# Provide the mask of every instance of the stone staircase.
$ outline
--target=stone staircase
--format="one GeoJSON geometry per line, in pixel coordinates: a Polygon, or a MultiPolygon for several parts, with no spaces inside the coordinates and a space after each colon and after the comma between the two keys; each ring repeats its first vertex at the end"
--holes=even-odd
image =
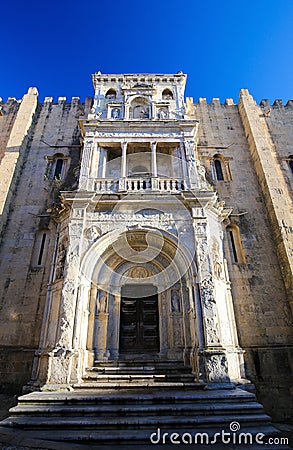
{"type": "Polygon", "coordinates": [[[27,430],[34,430],[34,436],[40,439],[86,445],[92,448],[113,448],[124,445],[141,445],[145,448],[154,447],[149,438],[153,433],[153,439],[158,440],[160,433],[160,441],[156,444],[163,444],[162,437],[165,432],[169,437],[165,437],[166,444],[170,445],[170,435],[175,432],[181,436],[185,433],[192,435],[205,432],[211,439],[217,431],[231,432],[229,424],[237,422],[241,428],[240,432],[263,433],[267,436],[277,431],[269,424],[270,418],[263,413],[263,408],[256,400],[254,394],[227,384],[224,389],[212,389],[201,383],[196,383],[190,369],[177,361],[156,362],[152,361],[100,362],[86,372],[83,382],[74,386],[72,391],[43,392],[35,392],[19,397],[17,406],[10,410],[10,416],[2,422],[0,426],[21,428],[27,430]]]}

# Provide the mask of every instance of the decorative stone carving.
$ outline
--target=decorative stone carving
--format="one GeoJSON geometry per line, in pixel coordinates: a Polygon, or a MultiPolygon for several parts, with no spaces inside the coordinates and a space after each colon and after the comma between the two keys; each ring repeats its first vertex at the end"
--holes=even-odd
{"type": "Polygon", "coordinates": [[[57,258],[55,276],[55,280],[59,280],[59,279],[63,278],[65,265],[66,259],[67,249],[68,243],[66,239],[65,239],[59,244],[58,249],[58,254],[57,258]]]}
{"type": "Polygon", "coordinates": [[[206,179],[206,172],[205,167],[201,165],[198,162],[197,167],[197,171],[199,176],[199,180],[200,188],[206,190],[211,190],[211,186],[209,184],[206,179]]]}
{"type": "Polygon", "coordinates": [[[81,236],[83,228],[83,226],[82,222],[74,222],[69,225],[69,232],[70,236],[81,236]]]}
{"type": "Polygon", "coordinates": [[[79,188],[82,189],[86,189],[88,181],[89,175],[90,162],[91,160],[92,148],[93,142],[90,140],[86,141],[85,141],[84,145],[82,161],[80,175],[79,184],[79,188]]]}
{"type": "Polygon", "coordinates": [[[207,345],[218,345],[220,342],[218,326],[218,322],[216,304],[212,274],[212,268],[209,259],[207,236],[197,236],[197,253],[200,282],[199,287],[203,308],[203,317],[205,325],[206,341],[207,345]]]}
{"type": "Polygon", "coordinates": [[[111,112],[111,117],[114,119],[119,119],[121,115],[121,110],[118,108],[113,108],[111,112]]]}
{"type": "Polygon", "coordinates": [[[150,276],[150,274],[146,267],[141,266],[137,266],[133,268],[129,271],[129,276],[132,278],[146,278],[150,276]]]}
{"type": "Polygon", "coordinates": [[[97,292],[97,313],[106,313],[108,308],[108,294],[105,292],[100,290],[100,291],[97,292]]]}
{"type": "Polygon", "coordinates": [[[101,229],[97,226],[94,225],[90,227],[85,231],[85,235],[87,239],[91,242],[94,242],[100,237],[102,233],[101,229]]]}
{"type": "Polygon", "coordinates": [[[214,354],[216,355],[211,355],[207,356],[206,361],[206,371],[208,375],[208,381],[213,382],[227,382],[229,381],[228,372],[227,362],[226,358],[224,354],[214,354]]]}
{"type": "Polygon", "coordinates": [[[163,108],[159,110],[158,113],[158,118],[161,119],[167,119],[168,117],[168,109],[166,108],[163,109],[163,108]]]}
{"type": "Polygon", "coordinates": [[[179,313],[181,310],[180,301],[180,297],[179,290],[177,289],[172,289],[171,292],[171,309],[172,313],[179,313]]]}
{"type": "Polygon", "coordinates": [[[218,279],[222,279],[222,264],[220,263],[218,255],[217,254],[214,261],[213,270],[214,276],[218,279]]]}
{"type": "Polygon", "coordinates": [[[223,279],[223,265],[220,256],[219,251],[220,253],[219,245],[216,239],[214,238],[213,237],[212,249],[211,247],[211,252],[213,263],[213,273],[216,279],[223,279]]]}

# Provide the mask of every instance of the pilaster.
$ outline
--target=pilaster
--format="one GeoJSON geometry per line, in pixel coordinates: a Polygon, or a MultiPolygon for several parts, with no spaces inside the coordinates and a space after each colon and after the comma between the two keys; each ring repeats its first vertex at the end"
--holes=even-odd
{"type": "Polygon", "coordinates": [[[206,219],[204,208],[197,207],[193,208],[194,228],[197,249],[196,254],[198,270],[198,283],[200,306],[201,309],[200,314],[202,321],[202,329],[203,335],[201,341],[201,345],[198,350],[199,368],[201,375],[205,381],[212,383],[229,382],[227,358],[223,347],[221,343],[220,327],[217,308],[217,303],[214,289],[212,265],[210,259],[210,254],[208,245],[207,228],[207,217],[206,219]]]}
{"type": "Polygon", "coordinates": [[[28,141],[31,128],[33,124],[33,119],[37,109],[38,101],[38,92],[36,88],[31,87],[23,97],[8,141],[4,156],[1,162],[0,169],[0,234],[7,220],[13,195],[16,189],[17,181],[19,175],[28,149],[28,141]]]}
{"type": "Polygon", "coordinates": [[[278,164],[274,147],[265,118],[261,109],[255,102],[253,98],[249,93],[247,89],[241,89],[240,94],[239,109],[240,115],[244,128],[255,169],[262,191],[265,201],[270,221],[282,272],[283,277],[291,307],[293,312],[293,226],[292,203],[290,195],[282,173],[278,164]]]}

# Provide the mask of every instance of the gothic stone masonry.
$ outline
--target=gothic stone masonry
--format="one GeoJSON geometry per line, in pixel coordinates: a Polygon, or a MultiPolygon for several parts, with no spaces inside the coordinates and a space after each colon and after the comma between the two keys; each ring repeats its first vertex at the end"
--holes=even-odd
{"type": "Polygon", "coordinates": [[[246,88],[241,90],[238,105],[228,98],[223,105],[215,97],[209,105],[203,97],[196,104],[191,97],[184,100],[186,75],[180,72],[176,74],[102,74],[98,72],[93,75],[94,95],[83,103],[75,96],[69,103],[61,96],[56,104],[50,96],[39,104],[37,88],[30,88],[20,101],[10,97],[0,108],[0,212],[1,216],[0,279],[1,304],[0,329],[0,382],[2,390],[70,388],[74,383],[82,383],[85,370],[99,361],[118,361],[133,357],[150,357],[161,360],[178,360],[190,365],[197,380],[207,383],[247,383],[247,378],[255,384],[258,398],[276,420],[289,418],[292,343],[291,338],[293,243],[292,187],[293,179],[293,101],[284,106],[280,100],[271,105],[265,100],[258,106],[246,88]]]}

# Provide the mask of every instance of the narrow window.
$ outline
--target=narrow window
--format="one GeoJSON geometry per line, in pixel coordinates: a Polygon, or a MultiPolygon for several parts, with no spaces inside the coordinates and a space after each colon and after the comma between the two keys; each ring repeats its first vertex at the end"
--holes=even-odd
{"type": "Polygon", "coordinates": [[[63,159],[59,158],[58,158],[55,163],[54,177],[52,178],[61,179],[63,166],[64,162],[63,159]]]}
{"type": "Polygon", "coordinates": [[[234,239],[233,232],[230,228],[229,233],[230,240],[232,253],[233,258],[233,262],[237,263],[238,261],[237,253],[236,248],[235,242],[234,239]]]}
{"type": "Polygon", "coordinates": [[[293,156],[291,155],[290,154],[288,163],[292,173],[293,175],[293,156]]]}
{"type": "Polygon", "coordinates": [[[227,231],[230,254],[231,262],[237,264],[245,264],[246,262],[242,244],[239,229],[237,225],[231,225],[227,227],[227,231]]]}
{"type": "Polygon", "coordinates": [[[219,181],[223,181],[224,179],[223,174],[221,161],[219,159],[215,159],[214,162],[216,172],[217,180],[219,181]]]}
{"type": "Polygon", "coordinates": [[[42,263],[42,261],[44,250],[46,238],[46,233],[43,233],[42,237],[41,242],[39,253],[37,264],[38,265],[40,266],[42,263]]]}

